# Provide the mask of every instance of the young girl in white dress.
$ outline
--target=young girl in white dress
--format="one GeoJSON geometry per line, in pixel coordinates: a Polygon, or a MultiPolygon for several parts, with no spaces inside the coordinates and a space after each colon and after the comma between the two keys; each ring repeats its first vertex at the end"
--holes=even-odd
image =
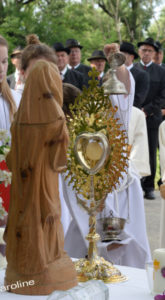
{"type": "Polygon", "coordinates": [[[6,40],[1,36],[0,37],[0,129],[4,129],[10,132],[10,128],[11,122],[18,107],[20,101],[21,95],[16,92],[13,90],[11,90],[7,82],[6,78],[8,66],[8,45],[6,40]]]}
{"type": "MultiPolygon", "coordinates": [[[[14,90],[11,90],[7,82],[6,78],[8,67],[8,44],[4,37],[0,35],[0,130],[6,130],[8,135],[10,136],[10,126],[12,121],[14,117],[14,115],[19,105],[21,95],[16,93],[14,90]]],[[[0,268],[5,267],[6,263],[6,258],[5,260],[4,252],[5,246],[3,242],[3,237],[4,227],[6,223],[6,217],[3,218],[5,219],[0,219],[0,244],[1,248],[0,253],[0,268]]],[[[6,188],[2,182],[0,185],[0,197],[1,197],[3,201],[3,205],[6,211],[8,211],[10,195],[10,186],[9,184],[6,188]]],[[[6,165],[5,161],[0,161],[0,169],[4,170],[6,169],[6,165]]],[[[0,140],[0,145],[1,147],[2,143],[0,140]]]]}

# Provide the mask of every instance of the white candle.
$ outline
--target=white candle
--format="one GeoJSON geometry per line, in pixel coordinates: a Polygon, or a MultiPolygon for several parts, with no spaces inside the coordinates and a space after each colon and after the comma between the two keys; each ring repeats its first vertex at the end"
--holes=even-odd
{"type": "Polygon", "coordinates": [[[153,285],[154,293],[163,293],[165,290],[165,248],[160,248],[162,249],[158,249],[154,250],[153,254],[153,258],[154,262],[153,261],[154,268],[153,281],[153,285]]]}

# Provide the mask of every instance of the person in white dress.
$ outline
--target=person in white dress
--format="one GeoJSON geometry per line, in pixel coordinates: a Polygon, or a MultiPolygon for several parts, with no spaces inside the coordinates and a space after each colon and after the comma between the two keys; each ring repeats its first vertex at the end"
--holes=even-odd
{"type": "Polygon", "coordinates": [[[161,204],[160,223],[160,246],[161,248],[165,248],[165,121],[164,121],[160,124],[159,129],[159,145],[160,157],[161,175],[163,184],[161,185],[160,186],[160,191],[162,199],[161,200],[161,204]]]}
{"type": "MultiPolygon", "coordinates": [[[[112,194],[109,194],[106,200],[106,207],[105,216],[112,209],[114,215],[127,219],[124,230],[125,238],[123,241],[123,246],[110,251],[102,247],[104,257],[113,259],[115,263],[125,265],[142,268],[145,268],[145,263],[151,261],[151,256],[146,227],[143,193],[140,182],[140,178],[145,175],[146,176],[150,175],[149,155],[146,122],[144,113],[136,107],[132,107],[132,110],[129,125],[128,136],[128,140],[130,147],[129,165],[127,177],[119,189],[112,194]]],[[[110,245],[109,250],[113,249],[110,245]]]]}
{"type": "Polygon", "coordinates": [[[7,82],[6,77],[7,72],[8,68],[8,45],[6,40],[1,36],[0,37],[0,129],[6,129],[10,135],[10,126],[13,119],[15,113],[19,105],[21,95],[10,88],[7,82]]]}
{"type": "Polygon", "coordinates": [[[128,131],[128,140],[130,147],[130,159],[135,170],[136,170],[140,177],[147,176],[151,175],[149,160],[149,154],[148,139],[147,134],[146,119],[145,115],[143,111],[133,106],[132,109],[130,121],[128,131]]]}
{"type": "MultiPolygon", "coordinates": [[[[10,88],[7,82],[6,78],[8,67],[8,44],[6,40],[3,36],[0,35],[0,130],[5,130],[7,131],[7,135],[10,136],[10,126],[12,121],[14,117],[14,115],[19,105],[21,95],[16,92],[10,88]]],[[[5,267],[6,263],[6,259],[3,252],[3,248],[5,247],[3,240],[4,227],[6,223],[6,217],[4,217],[4,219],[0,221],[0,242],[1,246],[0,253],[0,268],[1,268],[5,267]]],[[[4,187],[2,183],[0,186],[0,196],[1,196],[5,206],[6,208],[6,201],[8,201],[9,195],[9,189],[7,188],[4,193],[4,187]]],[[[0,162],[2,168],[2,163],[3,165],[3,170],[5,162],[3,161],[4,162],[0,162]]],[[[2,145],[2,141],[0,141],[0,146],[2,145]]]]}
{"type": "MultiPolygon", "coordinates": [[[[98,245],[99,255],[103,256],[106,259],[112,261],[117,264],[126,265],[135,267],[144,268],[147,261],[151,261],[151,255],[147,236],[145,218],[143,193],[140,182],[140,175],[150,172],[147,163],[144,169],[137,161],[139,160],[138,153],[138,148],[134,140],[135,131],[137,130],[136,124],[134,128],[134,133],[130,139],[131,143],[135,144],[135,150],[132,144],[132,150],[134,153],[132,156],[137,169],[138,164],[138,170],[134,169],[131,159],[128,170],[128,174],[125,174],[124,179],[121,183],[118,191],[108,195],[105,204],[105,208],[101,215],[105,216],[109,215],[109,211],[112,210],[114,215],[127,219],[124,232],[124,237],[121,242],[107,243],[99,242],[98,245]]],[[[89,228],[88,223],[88,215],[77,203],[75,193],[71,185],[69,186],[63,175],[62,180],[63,192],[63,196],[66,203],[62,202],[62,208],[67,216],[63,223],[65,235],[65,249],[70,256],[79,258],[87,256],[88,243],[85,237],[87,236],[89,228]],[[67,213],[69,209],[70,220],[67,213]]],[[[128,126],[134,98],[134,89],[135,87],[134,80],[130,72],[129,77],[130,91],[128,96],[120,95],[114,95],[110,97],[112,104],[119,107],[117,114],[128,133],[128,126]]],[[[137,144],[143,145],[143,138],[137,144]]],[[[145,142],[146,148],[148,151],[148,145],[146,139],[145,142]]],[[[98,219],[103,216],[98,215],[98,219]]],[[[145,124],[144,131],[147,129],[145,124]]]]}

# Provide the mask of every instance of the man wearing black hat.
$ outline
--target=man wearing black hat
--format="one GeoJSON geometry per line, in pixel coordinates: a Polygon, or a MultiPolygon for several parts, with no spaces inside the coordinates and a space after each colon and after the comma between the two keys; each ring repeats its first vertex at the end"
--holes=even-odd
{"type": "Polygon", "coordinates": [[[56,53],[57,57],[57,65],[59,69],[62,81],[65,83],[69,83],[75,86],[81,90],[82,90],[83,86],[84,79],[82,74],[76,70],[72,70],[68,68],[68,56],[70,52],[70,49],[66,47],[64,47],[62,43],[58,42],[54,43],[53,47],[56,53]]]}
{"type": "Polygon", "coordinates": [[[153,62],[165,68],[165,64],[163,63],[162,63],[164,55],[164,50],[161,43],[158,41],[156,41],[155,44],[156,44],[158,48],[157,52],[156,52],[154,57],[153,62]]]}
{"type": "Polygon", "coordinates": [[[142,106],[142,110],[143,110],[146,116],[149,147],[150,161],[151,175],[143,178],[142,182],[142,186],[145,193],[144,197],[148,199],[155,199],[154,190],[154,182],[156,170],[156,154],[158,143],[158,128],[160,123],[162,119],[161,110],[161,102],[165,97],[165,70],[161,67],[154,63],[153,64],[153,59],[156,51],[159,49],[152,38],[148,38],[142,42],[139,42],[137,45],[139,49],[139,55],[141,59],[139,63],[136,64],[136,67],[141,70],[145,70],[149,76],[150,86],[148,91],[147,96],[142,106]]]}
{"type": "Polygon", "coordinates": [[[105,73],[104,74],[105,65],[107,61],[106,57],[105,56],[103,51],[101,50],[95,50],[94,52],[93,50],[92,56],[87,59],[90,63],[91,67],[95,67],[96,69],[99,73],[98,80],[99,80],[99,84],[101,87],[102,83],[102,79],[105,73]]]}
{"type": "Polygon", "coordinates": [[[81,63],[81,50],[83,47],[77,40],[73,39],[68,39],[66,42],[66,47],[70,49],[69,58],[69,67],[72,69],[76,69],[74,70],[78,71],[82,73],[84,78],[84,83],[88,88],[88,82],[90,79],[88,75],[88,72],[91,71],[91,67],[90,67],[86,65],[81,63]]]}
{"type": "Polygon", "coordinates": [[[134,101],[133,105],[141,109],[142,105],[146,98],[149,87],[149,77],[147,73],[137,68],[133,65],[133,61],[138,58],[138,55],[135,50],[134,45],[128,42],[123,41],[120,46],[120,51],[123,52],[126,58],[125,64],[127,68],[132,74],[134,78],[135,82],[135,92],[134,101]]]}

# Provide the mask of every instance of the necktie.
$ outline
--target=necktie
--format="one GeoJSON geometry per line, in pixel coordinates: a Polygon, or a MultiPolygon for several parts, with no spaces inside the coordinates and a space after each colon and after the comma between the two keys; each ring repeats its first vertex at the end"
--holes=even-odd
{"type": "Polygon", "coordinates": [[[145,65],[143,67],[145,71],[147,68],[147,66],[145,65]]]}

